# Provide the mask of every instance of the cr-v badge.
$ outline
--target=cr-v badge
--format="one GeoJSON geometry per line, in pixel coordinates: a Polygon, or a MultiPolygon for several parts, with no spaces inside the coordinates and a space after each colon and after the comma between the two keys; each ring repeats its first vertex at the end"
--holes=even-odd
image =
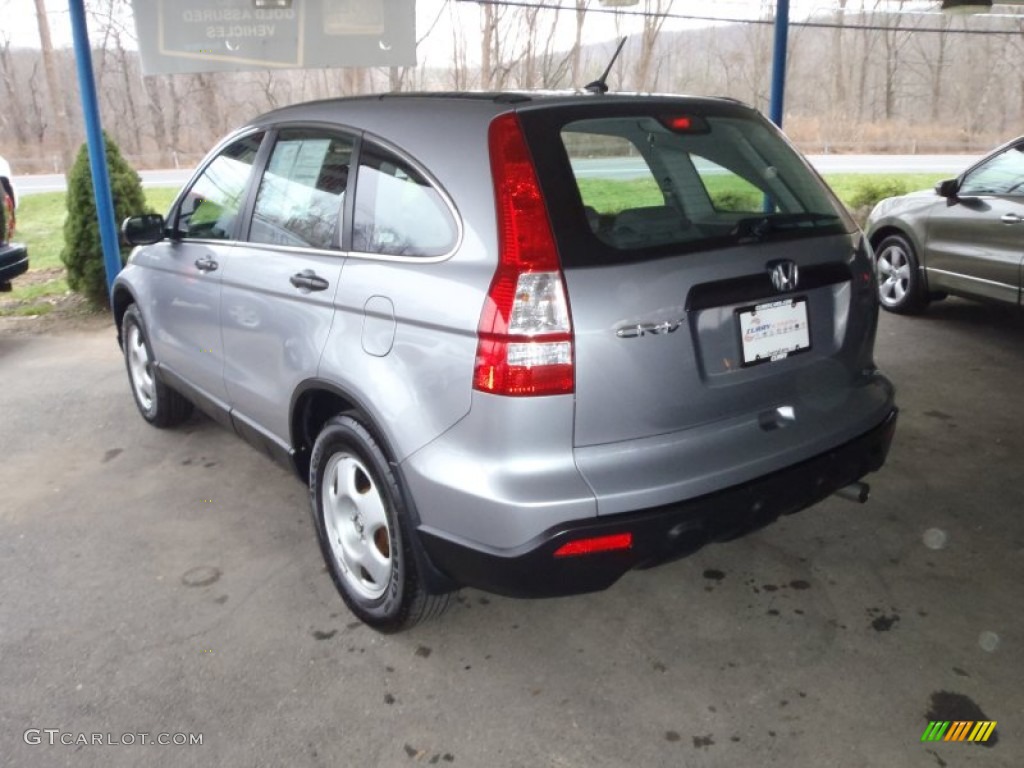
{"type": "Polygon", "coordinates": [[[632,325],[620,328],[616,330],[616,336],[620,338],[636,338],[648,335],[665,335],[675,332],[682,324],[684,317],[674,321],[666,321],[659,323],[652,323],[632,325]]]}

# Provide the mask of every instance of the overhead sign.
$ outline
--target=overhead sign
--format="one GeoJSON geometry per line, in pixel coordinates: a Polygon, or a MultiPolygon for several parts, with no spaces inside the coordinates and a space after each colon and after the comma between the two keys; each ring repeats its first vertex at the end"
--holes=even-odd
{"type": "Polygon", "coordinates": [[[144,75],[283,68],[308,68],[361,66],[403,66],[415,64],[415,0],[156,0],[132,0],[144,75]]]}

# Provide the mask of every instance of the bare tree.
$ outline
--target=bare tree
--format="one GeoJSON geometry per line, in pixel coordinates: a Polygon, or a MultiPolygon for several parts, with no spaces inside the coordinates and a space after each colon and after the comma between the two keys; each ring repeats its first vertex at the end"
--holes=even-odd
{"type": "Polygon", "coordinates": [[[14,77],[14,63],[10,48],[10,39],[5,36],[0,45],[0,78],[3,82],[6,108],[0,111],[0,124],[13,130],[18,144],[25,144],[28,140],[28,133],[26,124],[21,115],[21,89],[16,87],[14,77]]]}
{"type": "Polygon", "coordinates": [[[833,32],[832,40],[833,48],[833,100],[834,110],[841,113],[845,112],[847,99],[846,86],[847,73],[845,64],[843,44],[844,40],[843,30],[847,0],[838,0],[838,9],[835,15],[836,26],[833,32]]]}
{"type": "Polygon", "coordinates": [[[655,47],[666,18],[665,14],[670,11],[673,0],[644,0],[643,9],[643,21],[639,53],[634,72],[634,85],[637,90],[650,89],[653,84],[651,80],[651,68],[655,47]]]}
{"type": "Polygon", "coordinates": [[[55,113],[55,120],[54,131],[56,135],[58,148],[62,159],[63,167],[69,170],[71,163],[71,151],[66,130],[67,120],[62,89],[60,88],[54,51],[45,4],[45,0],[34,0],[42,53],[51,107],[55,113]]]}
{"type": "Polygon", "coordinates": [[[582,35],[587,12],[590,4],[590,0],[575,0],[575,36],[572,49],[571,66],[571,70],[572,86],[578,89],[584,86],[582,79],[581,66],[581,57],[582,35]]]}

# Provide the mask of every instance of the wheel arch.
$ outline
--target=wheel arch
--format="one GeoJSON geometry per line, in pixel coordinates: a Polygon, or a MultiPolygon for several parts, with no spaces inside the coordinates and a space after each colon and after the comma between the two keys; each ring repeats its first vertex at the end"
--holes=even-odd
{"type": "Polygon", "coordinates": [[[327,420],[340,413],[347,411],[356,411],[366,427],[385,452],[390,462],[397,465],[398,461],[393,442],[381,427],[374,409],[364,400],[336,383],[318,378],[311,378],[300,383],[293,392],[289,408],[290,441],[296,469],[302,479],[308,474],[310,453],[320,431],[327,420]]]}
{"type": "Polygon", "coordinates": [[[308,379],[295,388],[290,405],[290,435],[293,468],[302,480],[308,481],[312,448],[323,425],[337,414],[347,411],[355,413],[385,454],[402,491],[412,531],[412,549],[428,591],[433,594],[442,594],[456,589],[460,586],[435,566],[426,552],[416,532],[421,523],[419,512],[391,442],[375,418],[373,410],[361,399],[337,384],[321,379],[308,379]]]}
{"type": "Polygon", "coordinates": [[[122,328],[124,315],[130,305],[138,303],[136,298],[130,289],[122,283],[115,283],[111,300],[111,306],[114,317],[118,343],[123,349],[123,337],[122,328]]]}

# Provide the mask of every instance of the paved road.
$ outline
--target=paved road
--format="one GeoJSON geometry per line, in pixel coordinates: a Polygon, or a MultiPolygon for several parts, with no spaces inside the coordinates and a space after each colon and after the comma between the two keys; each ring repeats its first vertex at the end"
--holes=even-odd
{"type": "MultiPolygon", "coordinates": [[[[835,498],[739,541],[711,546],[693,557],[652,570],[632,573],[606,592],[569,599],[518,602],[466,589],[447,617],[406,634],[383,637],[357,624],[337,597],[317,550],[302,482],[199,414],[175,431],[152,430],[136,414],[111,328],[64,334],[0,333],[0,701],[0,762],[5,766],[201,768],[360,766],[376,767],[713,768],[728,766],[1019,766],[1024,728],[1024,614],[1020,611],[1024,566],[1023,422],[1024,319],[965,302],[947,301],[920,318],[881,317],[877,358],[897,384],[902,415],[889,465],[872,479],[873,499],[862,507],[835,498]],[[996,720],[999,740],[992,748],[919,742],[928,719],[996,720]],[[62,745],[58,740],[93,734],[203,734],[202,746],[62,745]],[[25,731],[58,728],[57,743],[26,743],[25,731]]],[[[37,321],[4,321],[18,328],[37,321]]]]}
{"type": "MultiPolygon", "coordinates": [[[[821,173],[947,173],[954,176],[979,159],[980,155],[813,155],[808,158],[821,173]]],[[[578,165],[582,176],[601,175],[611,175],[626,178],[643,174],[643,169],[629,159],[584,160],[578,165]]],[[[47,174],[14,177],[20,195],[65,190],[65,177],[59,174],[47,174]]],[[[144,187],[180,187],[191,177],[192,169],[172,170],[140,171],[144,187]]]]}

